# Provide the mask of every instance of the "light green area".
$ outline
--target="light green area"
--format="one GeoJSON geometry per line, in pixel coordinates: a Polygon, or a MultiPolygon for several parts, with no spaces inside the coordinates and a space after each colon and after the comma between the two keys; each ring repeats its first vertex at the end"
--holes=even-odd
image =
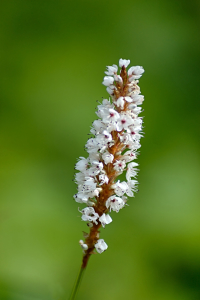
{"type": "Polygon", "coordinates": [[[77,187],[72,181],[77,157],[86,155],[84,148],[92,122],[96,118],[95,109],[97,102],[107,95],[102,82],[106,65],[117,64],[119,58],[131,59],[131,65],[142,65],[146,71],[140,81],[141,92],[145,95],[144,114],[145,137],[142,141],[141,153],[139,157],[140,171],[138,179],[140,191],[119,214],[112,213],[113,222],[103,230],[101,235],[110,248],[101,255],[93,255],[84,276],[77,299],[98,300],[106,299],[169,300],[200,300],[200,160],[199,153],[200,147],[199,130],[200,108],[199,93],[200,46],[199,31],[200,5],[199,1],[129,1],[98,1],[8,0],[0,3],[0,106],[0,161],[0,300],[58,300],[69,297],[80,266],[82,253],[78,242],[87,226],[81,221],[77,203],[72,199],[77,187]]]}

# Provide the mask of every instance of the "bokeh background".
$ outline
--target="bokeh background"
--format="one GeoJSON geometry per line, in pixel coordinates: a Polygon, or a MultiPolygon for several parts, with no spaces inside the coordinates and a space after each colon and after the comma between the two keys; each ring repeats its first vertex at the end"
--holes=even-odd
{"type": "Polygon", "coordinates": [[[200,101],[199,81],[200,77],[200,2],[196,0],[187,1],[167,0],[140,1],[84,0],[65,1],[41,0],[10,0],[0,2],[0,105],[0,138],[1,142],[0,153],[0,300],[35,300],[68,299],[80,266],[82,253],[78,242],[87,226],[81,220],[78,205],[72,198],[77,189],[73,182],[74,166],[79,156],[85,156],[84,148],[92,122],[96,117],[95,113],[96,101],[108,96],[102,83],[106,65],[118,64],[119,58],[131,59],[131,65],[142,65],[146,71],[140,81],[141,92],[146,96],[143,108],[145,138],[141,140],[140,171],[138,179],[140,183],[140,192],[129,202],[129,206],[118,214],[112,213],[113,222],[102,231],[102,236],[110,247],[103,255],[94,255],[91,259],[81,285],[77,299],[99,300],[103,299],[172,300],[200,300],[200,294],[200,141],[199,137],[200,101]]]}

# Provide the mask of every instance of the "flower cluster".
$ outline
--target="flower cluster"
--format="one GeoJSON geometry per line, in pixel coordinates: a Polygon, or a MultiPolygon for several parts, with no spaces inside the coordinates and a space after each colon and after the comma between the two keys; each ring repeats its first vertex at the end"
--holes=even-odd
{"type": "Polygon", "coordinates": [[[145,98],[140,93],[140,89],[138,85],[138,80],[144,71],[143,67],[137,66],[132,67],[125,71],[131,60],[119,59],[120,75],[117,74],[118,69],[118,65],[108,66],[103,82],[110,96],[110,100],[104,99],[97,109],[96,113],[99,119],[94,121],[90,132],[93,136],[87,142],[85,146],[86,150],[89,154],[88,158],[80,157],[75,167],[79,172],[75,174],[75,181],[78,186],[78,192],[74,197],[76,202],[85,204],[87,206],[81,210],[82,218],[90,228],[90,233],[85,235],[85,242],[81,241],[79,242],[84,252],[86,261],[95,248],[98,253],[102,253],[108,247],[104,240],[99,238],[99,228],[112,222],[112,219],[108,213],[112,211],[119,212],[125,205],[127,201],[127,196],[132,197],[137,189],[137,182],[136,177],[138,164],[134,161],[137,155],[137,151],[140,147],[140,142],[142,126],[142,118],[138,116],[142,110],[140,106],[145,98]],[[115,180],[126,170],[126,181],[115,180]]]}

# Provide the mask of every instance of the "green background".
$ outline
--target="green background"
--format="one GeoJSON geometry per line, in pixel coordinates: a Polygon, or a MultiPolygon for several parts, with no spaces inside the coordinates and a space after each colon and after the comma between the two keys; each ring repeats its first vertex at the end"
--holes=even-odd
{"type": "Polygon", "coordinates": [[[82,282],[77,299],[100,300],[114,299],[161,300],[200,300],[200,294],[200,143],[199,134],[200,102],[199,97],[200,75],[200,4],[199,0],[185,1],[169,0],[137,1],[79,0],[75,1],[29,0],[2,0],[0,4],[0,106],[0,161],[0,300],[36,300],[67,299],[72,289],[81,262],[82,252],[78,243],[87,227],[81,220],[78,206],[83,207],[72,199],[77,189],[73,182],[74,166],[79,156],[85,156],[84,148],[92,122],[96,117],[95,113],[96,101],[108,96],[102,82],[106,65],[118,64],[119,58],[130,59],[132,65],[142,65],[146,71],[140,81],[141,92],[145,97],[143,108],[145,138],[141,142],[139,185],[140,191],[119,214],[112,213],[113,222],[103,230],[101,236],[109,246],[106,252],[92,257],[82,282]]]}

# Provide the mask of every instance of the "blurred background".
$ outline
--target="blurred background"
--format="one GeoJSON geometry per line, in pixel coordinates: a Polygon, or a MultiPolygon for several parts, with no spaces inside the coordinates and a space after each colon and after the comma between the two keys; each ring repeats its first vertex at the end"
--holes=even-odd
{"type": "Polygon", "coordinates": [[[196,0],[187,1],[157,0],[150,1],[62,0],[10,0],[0,2],[0,106],[0,138],[1,142],[0,153],[0,295],[0,300],[35,300],[68,299],[80,266],[82,254],[78,241],[82,238],[82,230],[87,231],[86,223],[82,222],[78,210],[79,205],[72,199],[77,190],[73,180],[75,162],[79,156],[86,156],[84,148],[91,125],[95,118],[96,101],[108,96],[102,82],[107,65],[118,64],[119,58],[130,59],[132,65],[142,65],[146,71],[140,81],[141,92],[145,97],[143,117],[145,136],[142,140],[141,154],[139,158],[140,169],[139,178],[139,193],[129,201],[129,206],[118,214],[112,213],[113,223],[102,230],[101,236],[110,247],[103,255],[94,255],[90,260],[77,299],[99,300],[103,299],[174,300],[200,300],[200,155],[199,123],[200,113],[199,88],[200,56],[200,2],[196,0]]]}

